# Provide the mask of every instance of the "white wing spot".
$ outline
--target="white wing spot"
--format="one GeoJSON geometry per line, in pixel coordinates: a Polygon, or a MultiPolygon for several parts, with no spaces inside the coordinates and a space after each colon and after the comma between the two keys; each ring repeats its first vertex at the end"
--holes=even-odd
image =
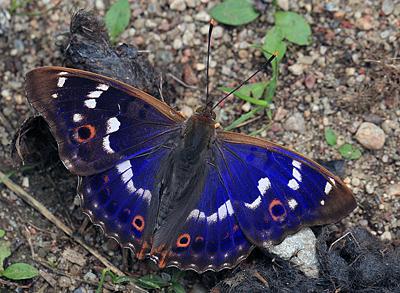
{"type": "Polygon", "coordinates": [[[205,216],[204,212],[200,212],[198,209],[194,209],[188,216],[187,220],[191,219],[192,218],[196,218],[200,220],[200,221],[204,221],[205,217],[205,216]]]}
{"type": "Polygon", "coordinates": [[[108,85],[104,84],[98,84],[98,87],[97,85],[96,89],[104,91],[107,91],[109,87],[108,85]]]}
{"type": "Polygon", "coordinates": [[[121,175],[121,178],[124,183],[125,184],[127,189],[131,191],[132,193],[136,191],[137,190],[135,187],[131,178],[133,177],[132,166],[129,160],[127,160],[117,165],[116,167],[118,171],[121,175]]]}
{"type": "Polygon", "coordinates": [[[56,93],[54,93],[54,95],[53,93],[51,97],[55,99],[58,98],[58,94],[56,93]]]}
{"type": "Polygon", "coordinates": [[[292,200],[291,198],[288,202],[289,207],[293,210],[295,209],[298,204],[296,200],[292,198],[292,200]]]}
{"type": "Polygon", "coordinates": [[[87,97],[92,98],[96,98],[100,97],[100,95],[104,92],[102,91],[91,91],[93,92],[89,92],[89,95],[88,93],[87,97]]]}
{"type": "Polygon", "coordinates": [[[61,88],[62,87],[64,86],[65,82],[67,79],[66,77],[61,77],[58,79],[57,86],[61,88]]]}
{"type": "Polygon", "coordinates": [[[253,210],[257,208],[259,205],[260,207],[261,201],[262,201],[261,196],[259,196],[251,203],[244,203],[246,207],[253,210]]]}
{"type": "Polygon", "coordinates": [[[297,181],[302,182],[302,176],[300,172],[295,168],[293,168],[293,176],[297,181]]]}
{"type": "Polygon", "coordinates": [[[332,184],[336,186],[336,182],[333,178],[329,177],[329,179],[332,183],[332,184]]]}
{"type": "Polygon", "coordinates": [[[266,177],[261,179],[258,182],[258,186],[257,186],[262,196],[263,195],[264,195],[269,188],[271,187],[271,183],[269,179],[266,177]]]}
{"type": "MultiPolygon", "coordinates": [[[[149,190],[140,188],[139,190],[138,188],[138,193],[142,193],[143,195],[142,194],[142,199],[143,199],[148,203],[146,204],[150,204],[151,200],[151,196],[152,196],[150,191],[149,190]]],[[[130,181],[132,181],[131,179],[130,181]]]]}
{"type": "Polygon", "coordinates": [[[332,185],[328,182],[327,181],[324,192],[326,193],[324,194],[329,194],[329,193],[332,189],[332,185]]]}
{"type": "Polygon", "coordinates": [[[299,189],[299,185],[297,181],[295,179],[291,179],[288,184],[288,185],[292,190],[296,190],[299,189]]]}
{"type": "Polygon", "coordinates": [[[325,201],[323,200],[322,199],[320,203],[323,207],[325,205],[325,201]]]}
{"type": "Polygon", "coordinates": [[[81,122],[83,120],[83,116],[81,114],[77,113],[73,115],[73,121],[76,123],[81,122]]]}
{"type": "Polygon", "coordinates": [[[108,153],[109,154],[113,154],[114,152],[115,151],[111,148],[110,143],[109,136],[110,138],[109,134],[108,136],[104,137],[103,142],[103,147],[104,151],[108,153]]]}
{"type": "Polygon", "coordinates": [[[108,120],[107,121],[107,126],[106,133],[109,134],[118,131],[121,124],[117,118],[115,117],[113,117],[108,120]]]}
{"type": "Polygon", "coordinates": [[[70,73],[66,72],[62,71],[63,72],[59,72],[58,75],[67,75],[70,73]]]}
{"type": "Polygon", "coordinates": [[[206,220],[208,224],[209,223],[214,223],[218,221],[222,220],[227,217],[228,214],[233,215],[234,213],[232,205],[230,200],[228,200],[218,208],[217,212],[213,213],[213,214],[207,217],[206,217],[204,212],[201,212],[197,209],[193,210],[189,215],[187,219],[196,218],[202,221],[206,220]]]}
{"type": "Polygon", "coordinates": [[[88,108],[93,109],[96,107],[96,100],[94,99],[89,99],[84,101],[84,105],[88,108]]]}
{"type": "Polygon", "coordinates": [[[293,160],[292,163],[292,165],[296,168],[300,169],[301,167],[301,163],[299,161],[293,160]]]}

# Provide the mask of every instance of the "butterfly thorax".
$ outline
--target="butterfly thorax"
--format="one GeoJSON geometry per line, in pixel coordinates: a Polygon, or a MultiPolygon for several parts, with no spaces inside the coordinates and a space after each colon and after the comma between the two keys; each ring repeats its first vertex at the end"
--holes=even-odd
{"type": "Polygon", "coordinates": [[[213,120],[201,114],[195,114],[186,121],[182,134],[183,134],[181,154],[181,160],[190,163],[197,161],[199,157],[210,144],[210,143],[216,134],[213,120]]]}

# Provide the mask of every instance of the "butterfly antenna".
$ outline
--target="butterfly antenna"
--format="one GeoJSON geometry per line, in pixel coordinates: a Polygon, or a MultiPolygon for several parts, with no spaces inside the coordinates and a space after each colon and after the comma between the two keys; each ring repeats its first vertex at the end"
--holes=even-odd
{"type": "Polygon", "coordinates": [[[207,105],[211,102],[209,96],[209,68],[210,50],[211,36],[214,25],[214,19],[211,19],[210,24],[208,39],[208,43],[207,48],[208,46],[207,59],[206,78],[206,105],[207,105]]]}
{"type": "Polygon", "coordinates": [[[272,62],[272,61],[278,54],[278,52],[275,52],[267,61],[263,66],[262,66],[253,74],[238,86],[223,98],[215,105],[212,107],[212,111],[213,110],[223,101],[228,97],[235,92],[245,84],[252,78],[261,71],[268,65],[272,62]]]}

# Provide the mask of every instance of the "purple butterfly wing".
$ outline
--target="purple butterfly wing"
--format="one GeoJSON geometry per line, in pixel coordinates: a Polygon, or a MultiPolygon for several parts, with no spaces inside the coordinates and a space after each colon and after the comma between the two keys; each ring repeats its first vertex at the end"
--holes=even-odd
{"type": "Polygon", "coordinates": [[[195,206],[188,211],[182,208],[181,213],[188,215],[180,229],[174,233],[169,235],[161,245],[154,247],[152,253],[152,258],[157,262],[160,267],[175,266],[186,269],[190,268],[198,272],[203,272],[206,270],[211,270],[218,271],[224,268],[231,268],[248,256],[248,255],[254,247],[246,238],[243,232],[240,228],[238,220],[239,215],[235,215],[228,192],[219,175],[214,165],[208,162],[206,167],[205,180],[204,184],[198,185],[197,188],[201,194],[196,202],[195,206]]]}
{"type": "Polygon", "coordinates": [[[34,69],[26,74],[26,88],[28,100],[50,125],[59,146],[60,156],[68,170],[79,175],[88,175],[102,172],[127,159],[155,149],[167,141],[179,131],[180,123],[185,120],[178,112],[145,93],[118,81],[106,77],[83,71],[65,68],[49,67],[34,69]]]}
{"type": "Polygon", "coordinates": [[[243,232],[252,244],[259,246],[266,246],[278,244],[287,236],[295,233],[304,227],[337,222],[350,213],[357,205],[354,196],[345,184],[338,178],[316,163],[295,152],[267,141],[239,134],[227,132],[219,132],[215,146],[220,154],[216,156],[216,164],[230,197],[235,214],[239,215],[238,222],[243,232]]]}
{"type": "Polygon", "coordinates": [[[124,247],[130,248],[140,259],[150,256],[151,238],[154,230],[154,226],[158,211],[160,186],[157,173],[169,150],[162,147],[159,151],[129,159],[101,173],[90,176],[83,177],[79,177],[78,193],[81,199],[83,211],[90,217],[93,223],[101,226],[106,235],[115,239],[124,247]]]}

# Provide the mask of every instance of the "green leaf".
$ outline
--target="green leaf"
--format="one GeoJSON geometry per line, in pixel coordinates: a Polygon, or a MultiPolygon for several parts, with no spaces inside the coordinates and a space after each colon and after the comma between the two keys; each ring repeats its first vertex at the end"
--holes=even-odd
{"type": "MultiPolygon", "coordinates": [[[[250,96],[251,94],[251,89],[250,85],[244,85],[236,92],[238,92],[246,96],[250,96]]],[[[233,90],[229,90],[230,93],[233,90]]]]}
{"type": "Polygon", "coordinates": [[[275,24],[278,29],[281,30],[287,40],[298,45],[307,45],[311,43],[311,30],[310,26],[300,14],[290,11],[285,12],[277,12],[275,15],[275,24]]]}
{"type": "Polygon", "coordinates": [[[1,229],[0,230],[0,238],[1,238],[5,235],[5,231],[1,229]]]}
{"type": "Polygon", "coordinates": [[[252,136],[254,136],[260,133],[271,126],[273,123],[272,121],[271,123],[268,123],[270,124],[264,126],[260,129],[253,132],[247,135],[252,136]]]}
{"type": "Polygon", "coordinates": [[[185,293],[185,291],[183,287],[178,283],[175,283],[175,282],[170,286],[170,290],[168,291],[174,291],[176,293],[185,293]]]}
{"type": "Polygon", "coordinates": [[[105,20],[106,26],[110,36],[111,42],[114,43],[117,35],[124,31],[127,27],[129,23],[130,19],[130,6],[128,0],[119,0],[115,2],[107,12],[105,16],[105,20]]]}
{"type": "Polygon", "coordinates": [[[130,279],[133,281],[139,286],[145,289],[160,289],[158,288],[169,286],[170,284],[159,276],[154,274],[150,274],[143,277],[139,279],[130,279]]]}
{"type": "Polygon", "coordinates": [[[229,126],[225,129],[225,131],[229,131],[236,127],[238,125],[242,123],[253,116],[256,113],[262,109],[265,108],[263,105],[252,110],[239,118],[235,121],[229,126]]]}
{"type": "Polygon", "coordinates": [[[269,84],[270,83],[268,80],[267,82],[263,82],[253,83],[249,85],[252,94],[254,98],[258,99],[262,97],[264,93],[266,88],[269,84]]]}
{"type": "Polygon", "coordinates": [[[38,275],[39,274],[38,270],[34,267],[24,263],[18,263],[10,266],[2,273],[2,277],[3,276],[10,279],[15,280],[29,279],[34,277],[38,275]]]}
{"type": "Polygon", "coordinates": [[[4,270],[3,265],[4,261],[7,257],[11,255],[11,251],[10,249],[11,243],[8,241],[0,241],[0,272],[4,270]]]}
{"type": "Polygon", "coordinates": [[[228,25],[237,26],[249,23],[256,19],[259,15],[254,8],[254,4],[248,1],[244,0],[228,0],[217,5],[210,11],[210,15],[217,21],[228,25]]]}
{"type": "MultiPolygon", "coordinates": [[[[262,106],[267,106],[267,102],[263,100],[260,100],[249,97],[243,94],[236,91],[233,94],[240,98],[253,104],[259,105],[262,106]]],[[[228,88],[222,87],[221,87],[217,89],[228,92],[232,91],[233,90],[228,88]]]]}
{"type": "Polygon", "coordinates": [[[185,277],[186,273],[185,271],[182,271],[176,268],[172,268],[172,271],[171,282],[176,282],[180,279],[184,277],[185,277]]]}
{"type": "Polygon", "coordinates": [[[265,101],[269,104],[271,104],[273,100],[273,98],[275,94],[277,86],[277,75],[274,75],[271,81],[266,94],[265,101]]]}
{"type": "Polygon", "coordinates": [[[344,158],[351,159],[357,159],[362,156],[362,155],[361,151],[354,146],[349,144],[347,144],[342,146],[338,149],[340,153],[344,158]]]}
{"type": "Polygon", "coordinates": [[[264,93],[265,90],[269,83],[269,81],[265,82],[252,83],[247,85],[242,86],[238,91],[240,93],[246,96],[250,96],[252,94],[253,97],[258,99],[261,98],[264,93]]]}
{"type": "Polygon", "coordinates": [[[332,146],[335,146],[337,143],[337,137],[335,133],[332,129],[327,129],[325,132],[325,138],[328,144],[332,146]]]}
{"type": "MultiPolygon", "coordinates": [[[[287,48],[285,42],[283,42],[284,35],[282,31],[276,26],[274,26],[267,34],[265,37],[264,42],[262,49],[264,53],[264,55],[268,60],[275,52],[279,52],[276,58],[278,64],[281,61],[285,54],[287,48]]],[[[272,66],[274,67],[274,65],[272,62],[272,66]]]]}

